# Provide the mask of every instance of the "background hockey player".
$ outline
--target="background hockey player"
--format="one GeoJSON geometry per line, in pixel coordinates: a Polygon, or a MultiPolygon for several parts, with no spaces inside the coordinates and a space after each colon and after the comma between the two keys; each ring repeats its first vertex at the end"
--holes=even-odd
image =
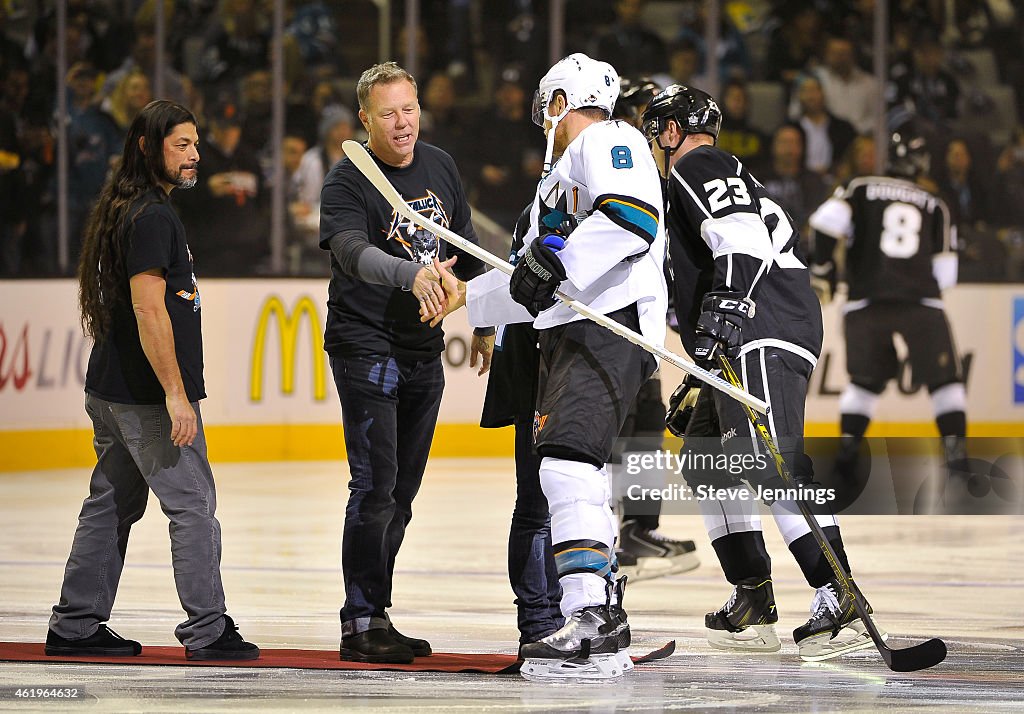
{"type": "MultiPolygon", "coordinates": [[[[558,630],[565,622],[560,610],[561,589],[552,549],[549,508],[540,481],[540,458],[533,446],[533,426],[539,365],[537,330],[528,321],[498,327],[480,423],[483,428],[515,427],[514,449],[516,476],[516,498],[510,526],[508,549],[508,576],[515,598],[520,645],[536,641],[558,630]]],[[[530,221],[533,206],[531,202],[517,221],[510,250],[510,262],[515,264],[538,233],[530,221]]]]}
{"type": "MultiPolygon", "coordinates": [[[[797,250],[798,234],[789,217],[736,157],[714,147],[723,116],[715,100],[702,91],[674,84],[655,97],[643,116],[644,131],[668,180],[668,231],[674,275],[675,308],[685,349],[702,365],[713,369],[720,353],[729,357],[747,390],[770,404],[767,425],[798,483],[812,480],[811,463],[802,450],[806,386],[822,346],[821,310],[810,286],[807,268],[797,250]]],[[[727,579],[735,586],[733,594],[721,609],[705,616],[709,644],[724,649],[775,651],[782,647],[774,628],[778,618],[772,590],[770,559],[765,546],[756,500],[699,501],[708,533],[727,579]]],[[[853,609],[853,599],[839,584],[794,502],[778,500],[770,504],[776,523],[814,592],[810,621],[793,632],[803,658],[820,659],[872,645],[853,609]]],[[[688,425],[686,448],[703,448],[709,441],[729,450],[749,448],[754,433],[740,404],[723,394],[702,389],[688,425]]],[[[687,473],[683,474],[694,491],[702,484],[739,485],[736,475],[687,473]]],[[[846,557],[837,523],[831,516],[818,518],[845,568],[846,557]]],[[[744,474],[748,480],[779,488],[782,479],[772,470],[744,474]]]]}
{"type": "MultiPolygon", "coordinates": [[[[661,500],[630,499],[624,491],[628,486],[628,479],[620,478],[616,486],[616,506],[620,521],[619,536],[616,553],[620,573],[628,575],[631,582],[692,570],[700,565],[694,541],[670,538],[659,531],[661,500]]],[[[655,373],[641,388],[628,413],[620,436],[618,452],[661,450],[666,408],[662,398],[662,385],[659,373],[655,373]]],[[[621,120],[639,129],[643,112],[661,88],[649,78],[632,79],[624,77],[620,79],[620,93],[613,110],[613,119],[621,120]]],[[[621,453],[615,453],[613,463],[619,463],[621,453]]]]}
{"type": "Polygon", "coordinates": [[[619,78],[612,66],[577,53],[556,63],[542,79],[534,101],[534,120],[545,128],[548,143],[545,161],[546,174],[539,185],[531,220],[543,234],[533,239],[510,280],[496,270],[460,285],[448,274],[449,310],[467,304],[470,323],[504,324],[531,321],[539,332],[540,370],[534,427],[536,452],[542,457],[540,480],[550,508],[553,547],[562,590],[561,612],[567,617],[565,626],[549,636],[523,646],[524,675],[541,678],[618,676],[628,665],[624,656],[613,656],[628,639],[628,624],[612,590],[613,546],[617,524],[608,505],[609,487],[605,467],[629,406],[643,382],[652,374],[657,363],[649,353],[571,311],[553,296],[558,288],[613,320],[642,333],[652,344],[664,343],[666,290],[662,269],[665,252],[658,171],[641,134],[625,123],[608,121],[619,90],[619,78]]]}
{"type": "Polygon", "coordinates": [[[912,123],[907,123],[891,135],[889,176],[862,176],[840,188],[810,217],[814,249],[812,270],[820,297],[827,303],[837,282],[834,251],[839,240],[846,245],[845,276],[849,291],[843,310],[847,369],[850,381],[840,397],[842,443],[836,469],[847,478],[854,478],[859,446],[887,383],[898,376],[899,365],[893,339],[898,333],[906,344],[914,382],[927,386],[952,475],[958,473],[956,462],[965,460],[966,398],[958,356],[942,302],[942,292],[957,282],[956,228],[951,226],[949,210],[943,200],[922,185],[929,172],[930,157],[927,139],[912,123]]]}

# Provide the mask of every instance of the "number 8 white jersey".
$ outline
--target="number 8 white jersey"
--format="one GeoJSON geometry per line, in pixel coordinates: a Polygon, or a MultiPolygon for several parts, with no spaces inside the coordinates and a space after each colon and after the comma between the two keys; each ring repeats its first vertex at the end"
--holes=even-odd
{"type": "MultiPolygon", "coordinates": [[[[663,269],[666,247],[660,175],[642,133],[622,121],[604,121],[589,125],[569,145],[546,177],[541,180],[531,210],[529,233],[523,237],[526,246],[536,237],[556,233],[565,237],[565,245],[558,254],[568,276],[558,289],[600,313],[608,314],[637,302],[641,332],[651,343],[664,344],[667,310],[667,289],[663,269]]],[[[492,271],[469,282],[467,301],[470,323],[475,326],[514,323],[532,319],[526,309],[510,300],[507,277],[492,271]]],[[[560,301],[534,319],[534,327],[541,330],[584,318],[560,301]]]]}
{"type": "Polygon", "coordinates": [[[886,177],[868,176],[854,179],[816,210],[810,219],[811,228],[846,243],[846,280],[848,284],[850,304],[860,301],[930,302],[942,296],[933,268],[933,257],[939,254],[955,252],[956,234],[950,223],[948,208],[942,200],[911,181],[886,177]]]}

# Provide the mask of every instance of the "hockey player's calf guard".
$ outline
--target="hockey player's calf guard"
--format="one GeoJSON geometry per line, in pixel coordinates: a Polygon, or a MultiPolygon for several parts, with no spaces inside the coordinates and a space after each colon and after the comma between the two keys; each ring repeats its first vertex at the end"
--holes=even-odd
{"type": "Polygon", "coordinates": [[[728,357],[735,357],[742,342],[742,324],[744,320],[754,316],[754,302],[740,293],[710,293],[703,298],[702,309],[696,328],[697,335],[694,353],[694,360],[706,368],[713,368],[716,355],[721,351],[728,357]]]}
{"type": "Polygon", "coordinates": [[[535,317],[554,305],[557,301],[554,295],[559,285],[567,276],[563,265],[556,253],[565,246],[564,238],[553,234],[536,238],[516,265],[510,279],[510,293],[513,299],[524,306],[535,317]]]}

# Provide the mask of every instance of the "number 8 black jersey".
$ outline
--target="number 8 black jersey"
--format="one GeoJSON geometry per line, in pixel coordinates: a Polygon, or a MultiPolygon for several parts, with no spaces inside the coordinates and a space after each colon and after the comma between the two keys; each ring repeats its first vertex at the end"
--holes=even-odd
{"type": "Polygon", "coordinates": [[[710,290],[741,293],[755,301],[754,316],[743,321],[741,354],[764,346],[789,350],[815,364],[822,345],[822,322],[819,302],[811,288],[807,266],[798,251],[799,235],[787,213],[735,156],[707,144],[686,152],[672,168],[668,191],[668,235],[674,278],[675,307],[683,346],[692,354],[696,320],[700,313],[702,296],[710,290]]]}
{"type": "Polygon", "coordinates": [[[954,251],[956,246],[955,229],[951,227],[948,208],[942,200],[916,184],[902,179],[874,176],[854,178],[845,188],[841,188],[811,215],[810,224],[815,231],[846,243],[846,279],[849,291],[847,309],[859,302],[926,302],[941,298],[941,291],[933,270],[933,256],[954,251]]]}

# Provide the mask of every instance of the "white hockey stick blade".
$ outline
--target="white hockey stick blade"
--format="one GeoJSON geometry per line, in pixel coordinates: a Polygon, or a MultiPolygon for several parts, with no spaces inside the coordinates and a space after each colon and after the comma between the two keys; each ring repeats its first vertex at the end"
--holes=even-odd
{"type": "MultiPolygon", "coordinates": [[[[412,209],[390,182],[362,143],[347,139],[342,146],[346,156],[398,213],[408,220],[505,274],[511,275],[514,269],[511,264],[412,209]]],[[[653,344],[640,334],[610,319],[560,291],[556,291],[555,296],[579,314],[671,364],[762,414],[767,414],[769,410],[767,403],[732,385],[723,379],[659,345],[653,344]]]]}

